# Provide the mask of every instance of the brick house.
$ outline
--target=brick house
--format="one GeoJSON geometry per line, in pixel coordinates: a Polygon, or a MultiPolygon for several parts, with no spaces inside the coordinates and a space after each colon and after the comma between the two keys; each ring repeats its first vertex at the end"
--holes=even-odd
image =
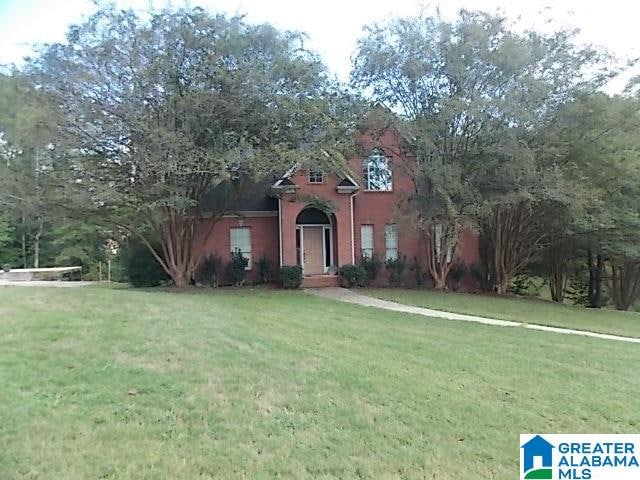
{"type": "MultiPolygon", "coordinates": [[[[256,261],[264,255],[269,258],[276,269],[281,265],[301,265],[303,269],[303,287],[339,285],[337,272],[340,265],[357,263],[363,255],[377,254],[382,261],[404,254],[410,264],[416,259],[426,271],[426,257],[424,241],[400,213],[398,205],[413,189],[413,182],[406,172],[415,157],[398,152],[396,139],[393,133],[387,132],[377,139],[364,134],[359,137],[363,155],[352,159],[350,163],[352,174],[303,170],[291,170],[280,178],[257,185],[250,194],[240,199],[215,226],[204,250],[209,253],[218,253],[226,261],[230,252],[239,249],[249,259],[248,280],[257,280],[256,261]]],[[[464,232],[456,256],[468,265],[478,264],[478,239],[476,234],[464,232]]],[[[386,271],[382,267],[379,282],[385,283],[386,271]]],[[[407,270],[407,284],[412,273],[407,270]]]]}

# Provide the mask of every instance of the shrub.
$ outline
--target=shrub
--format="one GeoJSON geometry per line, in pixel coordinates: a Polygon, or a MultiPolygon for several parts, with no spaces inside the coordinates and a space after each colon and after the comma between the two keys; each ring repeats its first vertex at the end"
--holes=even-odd
{"type": "Polygon", "coordinates": [[[346,284],[347,288],[360,287],[365,285],[366,274],[365,270],[362,265],[344,264],[346,265],[341,266],[339,272],[346,284]]]}
{"type": "Polygon", "coordinates": [[[468,274],[470,270],[468,266],[463,262],[458,262],[452,266],[449,272],[449,275],[453,283],[453,290],[456,291],[458,290],[463,279],[468,274]]]}
{"type": "MultiPolygon", "coordinates": [[[[119,255],[121,257],[124,276],[133,287],[151,287],[166,284],[171,279],[145,245],[138,241],[130,239],[128,243],[122,250],[119,255]]],[[[159,245],[153,245],[157,252],[159,245]]]]}
{"type": "Polygon", "coordinates": [[[402,286],[403,282],[403,277],[407,262],[406,261],[406,255],[398,255],[398,257],[394,259],[389,259],[385,262],[387,270],[389,271],[389,282],[391,286],[395,287],[402,286]]]}
{"type": "Polygon", "coordinates": [[[271,280],[272,276],[272,262],[267,256],[263,254],[260,258],[257,263],[259,275],[261,283],[267,283],[271,280]]]}
{"type": "Polygon", "coordinates": [[[415,286],[418,287],[424,285],[425,281],[426,274],[422,267],[418,261],[417,257],[414,257],[413,262],[409,269],[414,272],[414,278],[415,286]]]}
{"type": "Polygon", "coordinates": [[[220,278],[222,271],[222,260],[219,255],[214,253],[206,257],[199,273],[198,280],[201,284],[209,285],[215,288],[219,287],[220,278]]]}
{"type": "Polygon", "coordinates": [[[281,266],[279,274],[279,278],[281,286],[286,289],[295,289],[299,288],[302,282],[302,267],[298,265],[293,266],[281,266]]]}
{"type": "Polygon", "coordinates": [[[375,280],[380,270],[382,263],[379,257],[374,253],[371,257],[363,256],[360,260],[360,265],[364,270],[364,284],[368,286],[372,284],[375,280]]]}
{"type": "Polygon", "coordinates": [[[6,273],[10,272],[12,267],[11,265],[7,263],[2,265],[2,270],[6,273]]]}
{"type": "Polygon", "coordinates": [[[227,275],[232,284],[236,286],[240,286],[244,285],[246,278],[246,269],[248,265],[248,259],[243,256],[241,250],[236,250],[231,253],[231,259],[226,268],[227,275]]]}
{"type": "Polygon", "coordinates": [[[515,276],[508,285],[507,292],[516,295],[520,296],[524,296],[528,295],[531,288],[534,287],[534,283],[531,277],[525,274],[521,274],[515,276]]]}

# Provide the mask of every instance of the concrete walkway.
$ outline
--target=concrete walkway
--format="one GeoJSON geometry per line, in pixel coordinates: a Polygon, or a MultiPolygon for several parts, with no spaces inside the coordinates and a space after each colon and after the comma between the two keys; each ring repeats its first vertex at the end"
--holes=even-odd
{"type": "Polygon", "coordinates": [[[306,290],[307,292],[320,297],[371,307],[393,311],[420,315],[428,317],[451,320],[472,322],[495,326],[510,327],[522,327],[526,329],[581,336],[640,344],[640,338],[625,337],[616,335],[604,334],[587,331],[533,324],[482,317],[472,315],[460,314],[407,305],[368,296],[343,288],[317,288],[306,290]]]}

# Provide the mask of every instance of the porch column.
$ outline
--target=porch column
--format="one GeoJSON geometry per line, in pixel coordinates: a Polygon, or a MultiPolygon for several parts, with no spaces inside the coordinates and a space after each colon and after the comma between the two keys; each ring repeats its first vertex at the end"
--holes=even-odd
{"type": "Polygon", "coordinates": [[[282,253],[283,265],[291,266],[297,264],[296,247],[296,219],[301,210],[304,208],[304,205],[283,199],[281,203],[282,253]]]}
{"type": "Polygon", "coordinates": [[[336,220],[337,235],[336,236],[338,244],[337,253],[337,265],[339,266],[352,263],[352,250],[351,221],[350,196],[342,193],[338,206],[338,210],[334,213],[336,220]]]}

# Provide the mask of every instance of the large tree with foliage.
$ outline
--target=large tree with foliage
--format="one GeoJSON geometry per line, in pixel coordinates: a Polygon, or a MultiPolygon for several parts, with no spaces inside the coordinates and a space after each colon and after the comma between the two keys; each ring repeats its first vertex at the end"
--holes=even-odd
{"type": "Polygon", "coordinates": [[[200,8],[156,11],[143,18],[130,11],[103,8],[81,25],[70,28],[66,43],[47,46],[27,67],[32,79],[63,106],[66,119],[59,130],[74,153],[74,167],[78,185],[88,197],[82,208],[116,224],[140,238],[178,287],[186,286],[202,258],[204,246],[216,222],[245,188],[255,180],[281,171],[297,162],[341,162],[341,154],[350,141],[349,122],[342,120],[347,103],[344,96],[335,88],[318,58],[304,48],[303,35],[279,31],[268,25],[250,25],[241,18],[210,14],[200,8]],[[206,212],[201,208],[203,200],[214,188],[218,193],[206,212]],[[159,240],[160,249],[153,248],[153,239],[159,240]]]}
{"type": "Polygon", "coordinates": [[[599,69],[603,56],[595,50],[575,47],[574,32],[562,31],[548,35],[532,31],[516,32],[504,18],[480,12],[462,11],[452,23],[437,16],[395,19],[385,24],[368,27],[364,38],[360,40],[352,77],[354,85],[367,90],[374,98],[401,116],[398,125],[406,145],[418,158],[418,167],[411,172],[416,186],[411,212],[426,239],[429,270],[438,289],[444,287],[461,230],[475,224],[482,227],[487,240],[489,276],[493,288],[503,293],[510,278],[525,266],[544,241],[544,230],[539,228],[539,207],[545,203],[562,203],[560,172],[549,153],[536,141],[541,128],[551,123],[558,108],[572,99],[576,91],[596,89],[610,73],[599,69]]]}
{"type": "Polygon", "coordinates": [[[617,309],[627,310],[637,296],[640,271],[638,267],[640,260],[640,156],[640,100],[634,97],[620,96],[612,97],[602,94],[579,97],[563,111],[559,118],[556,134],[567,147],[565,154],[567,161],[574,167],[571,171],[574,183],[583,188],[583,213],[574,217],[577,235],[585,253],[589,275],[587,286],[587,305],[593,307],[603,307],[603,286],[610,270],[611,276],[610,283],[612,298],[617,309]]]}
{"type": "MultiPolygon", "coordinates": [[[[49,95],[33,86],[23,74],[16,72],[10,75],[0,75],[0,206],[6,221],[10,223],[13,238],[20,247],[20,262],[25,268],[29,266],[40,267],[41,247],[47,232],[55,221],[56,210],[52,207],[60,197],[58,185],[66,169],[56,142],[56,121],[59,117],[57,107],[49,95]]],[[[9,253],[9,259],[14,260],[16,256],[9,253]]]]}

